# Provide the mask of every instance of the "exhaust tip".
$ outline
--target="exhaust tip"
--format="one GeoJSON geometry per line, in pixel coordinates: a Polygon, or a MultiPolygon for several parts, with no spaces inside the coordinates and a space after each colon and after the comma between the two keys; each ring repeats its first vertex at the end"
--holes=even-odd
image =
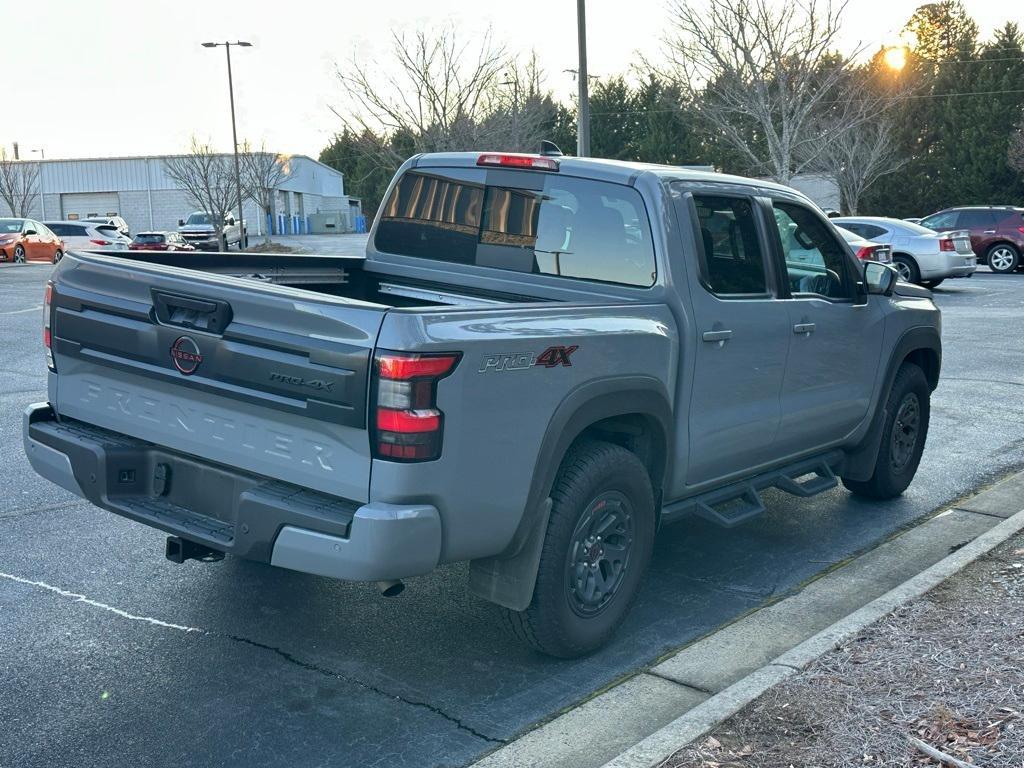
{"type": "Polygon", "coordinates": [[[404,583],[400,580],[383,580],[375,583],[382,596],[387,597],[396,597],[404,591],[405,587],[404,583]]]}

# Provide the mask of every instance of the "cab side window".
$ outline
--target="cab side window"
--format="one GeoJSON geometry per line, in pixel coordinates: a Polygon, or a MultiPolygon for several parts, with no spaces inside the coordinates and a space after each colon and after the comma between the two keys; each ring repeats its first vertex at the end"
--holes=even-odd
{"type": "Polygon", "coordinates": [[[768,292],[764,258],[753,213],[752,203],[748,199],[703,195],[694,195],[703,248],[702,272],[705,285],[712,293],[722,296],[764,295],[768,292]]]}
{"type": "Polygon", "coordinates": [[[849,270],[849,256],[846,245],[838,240],[819,217],[809,209],[797,204],[773,201],[774,216],[777,227],[791,291],[795,295],[815,295],[835,300],[845,300],[853,297],[854,289],[849,270]]]}

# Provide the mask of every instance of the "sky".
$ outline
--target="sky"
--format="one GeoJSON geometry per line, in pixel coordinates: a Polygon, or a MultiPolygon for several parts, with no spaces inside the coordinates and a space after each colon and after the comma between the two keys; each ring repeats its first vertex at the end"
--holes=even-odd
{"type": "MultiPolygon", "coordinates": [[[[18,15],[17,28],[6,29],[0,53],[2,108],[0,112],[0,142],[10,153],[12,141],[20,144],[22,158],[39,156],[29,151],[42,148],[47,158],[162,154],[184,151],[192,134],[226,151],[232,145],[224,49],[201,48],[203,41],[247,40],[253,48],[231,50],[239,137],[278,152],[317,155],[341,125],[329,108],[346,103],[335,71],[354,59],[387,69],[391,30],[411,32],[422,27],[454,22],[467,42],[491,26],[495,38],[514,52],[535,50],[555,96],[568,101],[576,87],[567,69],[577,66],[575,0],[518,0],[493,4],[479,0],[388,0],[381,2],[249,0],[241,4],[212,0],[89,0],[40,0],[18,15]]],[[[599,76],[625,72],[641,54],[656,59],[667,16],[667,0],[588,0],[587,11],[589,70],[599,76]]],[[[898,41],[899,31],[921,0],[848,0],[841,39],[848,52],[865,45],[870,50],[898,41]]],[[[1024,24],[1020,3],[1006,0],[964,0],[984,38],[1009,20],[1024,24]]]]}

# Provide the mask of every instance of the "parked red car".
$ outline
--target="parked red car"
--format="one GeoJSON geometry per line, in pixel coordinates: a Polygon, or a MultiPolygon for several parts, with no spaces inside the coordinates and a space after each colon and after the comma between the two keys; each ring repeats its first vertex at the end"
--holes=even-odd
{"type": "Polygon", "coordinates": [[[928,216],[920,221],[921,225],[937,231],[969,230],[972,249],[979,259],[985,261],[993,272],[1010,273],[1024,266],[1024,208],[1009,206],[974,206],[947,209],[928,216]]]}
{"type": "Polygon", "coordinates": [[[22,218],[1,218],[0,223],[0,261],[12,261],[16,263],[24,263],[28,261],[38,261],[56,264],[64,254],[64,243],[49,228],[34,220],[22,218]]]}
{"type": "Polygon", "coordinates": [[[140,232],[129,245],[129,250],[193,251],[196,251],[195,247],[187,242],[179,233],[170,231],[140,232]]]}

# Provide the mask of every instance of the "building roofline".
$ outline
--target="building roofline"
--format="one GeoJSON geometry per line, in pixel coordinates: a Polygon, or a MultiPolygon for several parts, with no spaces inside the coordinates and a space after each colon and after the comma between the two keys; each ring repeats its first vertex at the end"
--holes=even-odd
{"type": "MultiPolygon", "coordinates": [[[[130,155],[85,157],[46,158],[41,160],[21,158],[21,162],[36,163],[86,162],[119,161],[130,160],[164,160],[174,158],[188,157],[189,153],[130,155]]],[[[283,155],[288,158],[302,158],[333,172],[343,176],[342,172],[325,164],[317,159],[301,153],[283,155]]],[[[231,157],[232,153],[218,151],[217,155],[231,157]]]]}

